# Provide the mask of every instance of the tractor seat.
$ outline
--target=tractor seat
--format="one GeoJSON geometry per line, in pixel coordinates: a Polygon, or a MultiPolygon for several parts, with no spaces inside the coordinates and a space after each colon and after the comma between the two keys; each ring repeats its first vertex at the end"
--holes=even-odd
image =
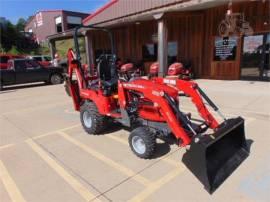
{"type": "Polygon", "coordinates": [[[104,89],[105,94],[107,94],[108,95],[117,90],[117,86],[118,78],[116,71],[116,67],[115,62],[104,55],[102,57],[101,55],[98,65],[98,75],[100,79],[102,85],[104,89]]]}

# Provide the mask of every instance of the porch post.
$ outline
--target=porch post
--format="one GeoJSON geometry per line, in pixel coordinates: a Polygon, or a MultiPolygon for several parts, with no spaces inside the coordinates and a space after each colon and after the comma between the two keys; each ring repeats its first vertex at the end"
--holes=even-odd
{"type": "Polygon", "coordinates": [[[167,51],[168,53],[167,46],[167,26],[165,21],[163,17],[163,13],[161,14],[154,15],[155,19],[158,19],[158,55],[159,71],[158,75],[161,77],[163,77],[166,75],[167,71],[167,51]]]}
{"type": "Polygon", "coordinates": [[[51,40],[49,41],[49,45],[51,56],[51,58],[54,59],[55,57],[56,49],[55,40],[51,40]]]}

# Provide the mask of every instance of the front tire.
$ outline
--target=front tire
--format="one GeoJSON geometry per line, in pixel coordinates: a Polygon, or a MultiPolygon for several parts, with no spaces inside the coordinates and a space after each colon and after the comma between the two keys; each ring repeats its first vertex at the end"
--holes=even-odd
{"type": "Polygon", "coordinates": [[[63,81],[63,79],[61,75],[59,74],[52,74],[50,78],[50,83],[53,85],[61,84],[63,81]]]}
{"type": "Polygon", "coordinates": [[[147,159],[151,158],[153,155],[155,151],[156,147],[156,138],[154,133],[147,127],[138,127],[132,131],[129,137],[129,143],[130,147],[134,154],[140,158],[147,159]]]}
{"type": "Polygon", "coordinates": [[[80,111],[80,117],[81,123],[84,129],[88,134],[97,135],[102,133],[103,132],[106,125],[106,116],[101,115],[98,110],[94,102],[86,102],[81,106],[80,111]]]}

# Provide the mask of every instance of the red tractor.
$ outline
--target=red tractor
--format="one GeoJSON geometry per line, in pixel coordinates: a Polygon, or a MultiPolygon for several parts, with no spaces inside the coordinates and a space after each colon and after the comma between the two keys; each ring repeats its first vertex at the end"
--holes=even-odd
{"type": "MultiPolygon", "coordinates": [[[[174,62],[176,63],[171,64],[168,69],[167,76],[170,77],[176,77],[180,79],[187,80],[193,79],[193,74],[190,68],[190,64],[188,63],[184,65],[185,64],[178,62],[174,62]]],[[[149,75],[150,78],[158,76],[159,66],[158,62],[154,62],[156,63],[151,64],[150,68],[149,75]]]]}
{"type": "MultiPolygon", "coordinates": [[[[156,146],[156,139],[161,139],[165,141],[172,142],[187,149],[182,159],[184,163],[191,171],[204,185],[207,191],[211,193],[246,159],[249,154],[249,150],[247,146],[244,131],[244,119],[240,117],[229,119],[224,118],[216,106],[195,82],[187,80],[182,80],[178,78],[168,78],[154,77],[151,79],[144,79],[140,77],[132,77],[129,75],[119,77],[116,66],[116,58],[112,33],[107,29],[90,26],[86,27],[82,26],[75,29],[74,36],[74,41],[76,50],[75,54],[70,48],[68,55],[69,66],[68,71],[67,84],[73,100],[75,110],[79,111],[81,123],[85,131],[90,134],[95,135],[104,133],[109,121],[117,122],[132,129],[129,138],[129,145],[134,154],[141,158],[148,159],[152,157],[155,152],[156,146]],[[112,54],[101,55],[98,60],[96,76],[85,76],[82,66],[77,36],[78,30],[82,27],[86,29],[95,29],[107,32],[111,41],[111,46],[112,54]],[[181,109],[181,101],[179,95],[180,91],[184,93],[189,97],[196,107],[202,119],[201,121],[196,120],[191,117],[190,113],[186,114],[181,109]],[[223,122],[219,123],[213,115],[212,115],[204,103],[204,101],[223,117],[223,122]]],[[[130,63],[121,69],[125,70],[130,70],[132,65],[130,63]]]]}

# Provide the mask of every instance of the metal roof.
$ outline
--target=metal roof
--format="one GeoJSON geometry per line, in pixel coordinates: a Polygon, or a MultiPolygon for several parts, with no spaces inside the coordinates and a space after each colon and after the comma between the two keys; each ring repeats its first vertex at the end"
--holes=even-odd
{"type": "Polygon", "coordinates": [[[145,19],[149,19],[152,15],[157,13],[175,11],[194,10],[203,9],[224,4],[229,2],[229,0],[112,0],[106,4],[91,15],[83,20],[83,24],[88,25],[99,25],[106,26],[132,21],[140,20],[145,19]]]}
{"type": "Polygon", "coordinates": [[[193,1],[191,0],[113,0],[106,4],[95,12],[84,20],[84,24],[95,24],[100,23],[119,18],[136,14],[155,9],[171,5],[188,1],[193,1]]]}

